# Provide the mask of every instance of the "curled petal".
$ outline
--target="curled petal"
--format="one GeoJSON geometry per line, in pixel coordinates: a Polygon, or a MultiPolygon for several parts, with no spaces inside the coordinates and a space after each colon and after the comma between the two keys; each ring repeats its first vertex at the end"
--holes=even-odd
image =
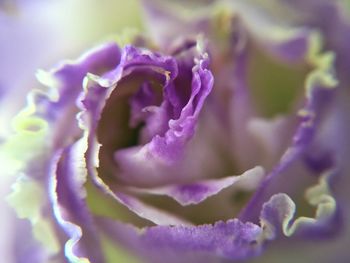
{"type": "Polygon", "coordinates": [[[75,61],[65,61],[49,72],[41,71],[38,72],[37,77],[41,83],[49,88],[47,94],[51,95],[51,102],[42,97],[36,96],[35,101],[40,103],[40,113],[52,120],[56,120],[59,110],[68,106],[69,107],[75,106],[75,102],[82,90],[82,86],[83,80],[88,73],[95,74],[100,74],[106,70],[114,68],[120,60],[120,50],[114,43],[108,43],[90,50],[75,61]]]}
{"type": "MultiPolygon", "coordinates": [[[[131,211],[140,217],[150,221],[157,225],[188,225],[189,223],[176,216],[148,205],[142,202],[136,198],[127,194],[123,193],[119,191],[114,191],[99,177],[96,169],[98,161],[97,153],[96,148],[98,148],[96,141],[90,141],[89,146],[85,154],[86,158],[86,164],[88,171],[88,173],[91,178],[93,182],[98,188],[101,191],[105,194],[112,197],[116,201],[128,208],[131,211]]],[[[91,134],[87,135],[91,137],[91,134]]]]}
{"type": "Polygon", "coordinates": [[[243,183],[249,181],[248,185],[249,184],[257,184],[262,179],[264,172],[261,167],[256,167],[252,169],[247,171],[241,175],[235,176],[231,176],[220,179],[204,180],[195,182],[190,184],[176,185],[168,185],[163,187],[144,189],[132,189],[137,192],[152,194],[157,195],[165,195],[171,197],[179,203],[184,206],[201,203],[209,197],[217,194],[224,189],[233,185],[243,183]]]}
{"type": "Polygon", "coordinates": [[[16,202],[15,207],[21,209],[27,205],[27,198],[32,198],[36,213],[23,216],[31,221],[34,227],[34,237],[48,247],[49,256],[59,256],[60,251],[57,244],[61,242],[63,234],[60,228],[53,229],[52,224],[55,220],[49,200],[42,196],[49,196],[47,187],[48,181],[48,173],[53,172],[49,164],[56,161],[56,152],[61,150],[64,146],[81,133],[76,124],[75,117],[78,110],[75,101],[81,91],[81,82],[87,72],[99,72],[102,67],[112,66],[113,54],[118,56],[115,49],[108,44],[97,48],[82,56],[78,61],[64,63],[50,72],[39,71],[38,78],[46,87],[35,89],[30,92],[27,98],[27,105],[13,120],[13,125],[15,132],[2,147],[1,151],[11,163],[11,170],[4,173],[17,174],[24,174],[27,179],[18,181],[18,185],[28,185],[24,187],[29,191],[35,187],[31,197],[27,197],[28,191],[14,191],[10,198],[16,202]],[[68,121],[69,127],[73,130],[66,129],[68,121]],[[55,236],[54,230],[60,235],[55,236]],[[58,118],[64,119],[64,124],[58,118]]]}
{"type": "MultiPolygon", "coordinates": [[[[175,164],[178,172],[179,164],[184,155],[185,148],[189,140],[193,137],[199,114],[206,98],[209,94],[213,85],[213,77],[211,73],[208,69],[208,58],[206,53],[202,54],[200,53],[198,58],[194,57],[195,63],[192,69],[192,80],[188,83],[179,83],[179,86],[175,84],[166,87],[165,101],[159,110],[161,112],[167,111],[165,107],[170,107],[166,105],[172,105],[175,116],[167,122],[168,128],[164,131],[164,135],[158,133],[145,145],[117,151],[115,154],[115,158],[122,168],[122,172],[121,176],[128,179],[130,182],[138,184],[143,180],[142,184],[152,184],[152,182],[164,183],[166,178],[167,182],[174,180],[174,176],[170,176],[173,172],[175,164]],[[191,85],[189,88],[190,95],[187,100],[181,103],[181,97],[174,92],[181,87],[180,85],[191,85]],[[147,183],[143,179],[146,172],[148,174],[147,183]],[[170,171],[166,177],[166,171],[170,171]]],[[[182,78],[181,67],[180,63],[178,78],[182,78]]],[[[157,119],[162,121],[162,118],[157,119]]]]}
{"type": "Polygon", "coordinates": [[[283,234],[287,236],[302,232],[314,235],[320,235],[324,230],[328,231],[327,227],[331,222],[336,214],[336,203],[334,198],[329,191],[327,179],[330,174],[325,174],[320,180],[319,184],[307,190],[306,197],[309,203],[317,208],[314,218],[308,217],[298,217],[297,219],[293,220],[294,215],[296,211],[296,206],[292,199],[287,194],[276,194],[271,197],[269,201],[264,204],[262,210],[260,217],[261,224],[264,229],[264,238],[269,239],[273,239],[277,236],[283,234]]]}
{"type": "MultiPolygon", "coordinates": [[[[114,161],[118,168],[117,177],[128,184],[139,185],[153,185],[162,184],[166,182],[183,180],[186,175],[176,176],[170,176],[178,172],[179,162],[183,158],[186,145],[193,137],[199,114],[206,98],[212,89],[213,81],[212,75],[208,68],[209,57],[205,52],[200,41],[197,46],[191,47],[184,54],[184,60],[181,56],[176,60],[168,56],[164,56],[149,51],[128,46],[123,50],[120,63],[116,68],[100,77],[91,75],[85,80],[87,87],[81,106],[84,111],[81,116],[83,121],[89,128],[92,136],[100,124],[101,120],[108,109],[107,101],[118,95],[119,86],[126,77],[143,72],[159,78],[163,86],[163,101],[160,106],[156,106],[152,108],[151,116],[146,120],[142,135],[146,143],[140,146],[115,149],[114,161]],[[143,173],[148,173],[147,179],[143,173]],[[115,85],[110,87],[107,85],[115,85]]],[[[107,135],[108,131],[104,132],[105,139],[112,138],[113,134],[107,135]]],[[[133,92],[130,88],[128,92],[133,92]]]]}
{"type": "Polygon", "coordinates": [[[103,258],[97,234],[94,228],[92,220],[85,203],[85,194],[83,188],[86,178],[86,171],[83,160],[79,159],[83,156],[80,152],[85,150],[84,141],[82,140],[73,146],[63,151],[59,151],[53,161],[50,174],[50,196],[55,217],[68,236],[68,240],[65,244],[65,255],[67,259],[73,262],[103,262],[103,258]]]}

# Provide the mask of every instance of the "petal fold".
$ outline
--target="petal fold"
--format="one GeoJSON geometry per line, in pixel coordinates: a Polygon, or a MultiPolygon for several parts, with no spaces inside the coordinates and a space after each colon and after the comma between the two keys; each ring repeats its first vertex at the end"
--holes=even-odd
{"type": "Polygon", "coordinates": [[[177,185],[168,185],[163,187],[144,189],[131,189],[137,192],[150,194],[157,195],[163,195],[171,197],[175,200],[180,204],[184,206],[198,204],[210,197],[217,194],[224,189],[232,186],[236,184],[249,184],[250,187],[254,187],[251,185],[257,185],[262,178],[264,174],[264,170],[260,167],[256,167],[252,169],[247,171],[241,175],[225,177],[226,178],[197,181],[193,183],[189,184],[177,185]]]}

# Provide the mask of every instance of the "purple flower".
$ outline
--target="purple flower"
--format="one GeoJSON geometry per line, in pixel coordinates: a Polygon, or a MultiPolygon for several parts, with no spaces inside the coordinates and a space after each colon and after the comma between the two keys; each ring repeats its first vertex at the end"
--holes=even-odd
{"type": "Polygon", "coordinates": [[[29,218],[33,231],[36,255],[25,262],[109,262],[138,260],[144,262],[232,262],[246,260],[262,262],[289,262],[291,256],[301,262],[346,262],[350,255],[343,246],[350,243],[346,218],[350,215],[347,203],[348,142],[349,82],[347,71],[350,59],[346,44],[350,28],[340,4],[323,1],[280,1],[272,5],[239,1],[235,3],[210,1],[205,7],[194,1],[190,17],[187,4],[150,1],[143,2],[148,33],[132,35],[126,45],[108,42],[90,50],[74,61],[62,62],[50,71],[39,71],[37,77],[43,86],[29,92],[27,106],[14,119],[15,133],[4,144],[3,148],[18,160],[16,171],[19,176],[8,199],[20,218],[29,218]],[[127,249],[129,256],[125,256],[120,249],[127,249]]]}

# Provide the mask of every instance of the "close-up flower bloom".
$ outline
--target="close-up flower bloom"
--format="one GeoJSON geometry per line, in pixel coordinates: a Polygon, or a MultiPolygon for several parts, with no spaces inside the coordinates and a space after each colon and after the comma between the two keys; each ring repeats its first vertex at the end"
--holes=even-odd
{"type": "Polygon", "coordinates": [[[2,165],[2,195],[6,195],[2,223],[6,228],[1,241],[5,262],[66,262],[81,263],[148,262],[152,263],[175,262],[350,262],[350,201],[348,196],[350,167],[347,158],[350,154],[350,100],[349,85],[350,53],[348,46],[350,35],[349,4],[345,1],[307,0],[249,1],[166,1],[154,0],[132,1],[128,4],[118,1],[45,3],[39,1],[0,2],[3,37],[0,47],[2,76],[0,80],[1,118],[0,149],[2,165]]]}

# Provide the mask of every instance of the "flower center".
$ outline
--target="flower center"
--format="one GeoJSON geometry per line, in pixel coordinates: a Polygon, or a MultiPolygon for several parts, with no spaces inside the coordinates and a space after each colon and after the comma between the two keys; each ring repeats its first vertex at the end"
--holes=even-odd
{"type": "Polygon", "coordinates": [[[147,143],[150,138],[146,128],[147,119],[152,115],[152,108],[160,106],[162,95],[160,80],[144,72],[136,72],[125,77],[117,84],[118,86],[112,93],[110,97],[107,101],[101,116],[97,130],[97,136],[98,140],[102,145],[100,152],[100,169],[99,173],[104,179],[115,180],[114,173],[118,168],[116,163],[113,157],[115,152],[121,149],[147,143]]]}

